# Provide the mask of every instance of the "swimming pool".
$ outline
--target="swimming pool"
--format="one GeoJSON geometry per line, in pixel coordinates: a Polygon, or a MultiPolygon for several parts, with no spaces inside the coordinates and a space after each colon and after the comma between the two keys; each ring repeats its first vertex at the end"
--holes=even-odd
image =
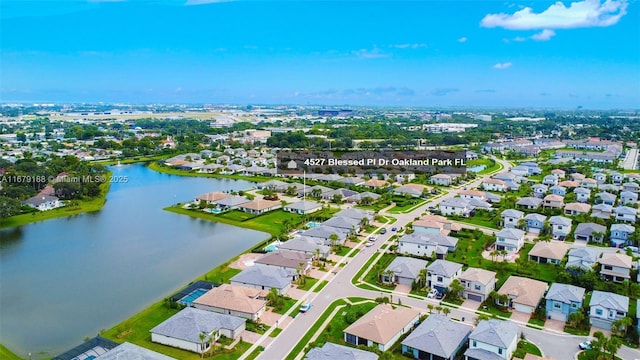
{"type": "Polygon", "coordinates": [[[279,249],[278,248],[275,244],[271,244],[267,246],[266,245],[265,249],[267,252],[271,252],[279,249]]]}
{"type": "Polygon", "coordinates": [[[220,214],[221,212],[221,210],[216,208],[211,208],[213,209],[206,209],[207,212],[215,214],[220,214]]]}
{"type": "Polygon", "coordinates": [[[311,228],[316,227],[321,225],[321,223],[312,221],[310,222],[309,222],[305,225],[311,228]]]}
{"type": "Polygon", "coordinates": [[[193,291],[179,300],[178,303],[184,304],[185,305],[189,305],[194,301],[210,290],[200,288],[193,291]]]}

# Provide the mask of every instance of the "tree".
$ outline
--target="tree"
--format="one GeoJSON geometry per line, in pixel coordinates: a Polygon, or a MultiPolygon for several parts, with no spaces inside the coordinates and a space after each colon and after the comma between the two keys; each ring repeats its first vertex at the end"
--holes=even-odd
{"type": "Polygon", "coordinates": [[[585,319],[586,318],[583,312],[581,311],[577,311],[575,312],[570,314],[568,319],[569,321],[570,326],[574,328],[579,328],[582,323],[585,319]]]}
{"type": "Polygon", "coordinates": [[[201,350],[200,355],[201,353],[201,359],[205,358],[204,357],[204,354],[208,344],[211,339],[211,337],[205,333],[203,332],[202,331],[199,335],[201,350]]]}
{"type": "Polygon", "coordinates": [[[334,194],[332,198],[332,202],[338,204],[340,204],[342,201],[342,195],[340,194],[334,194]]]}
{"type": "Polygon", "coordinates": [[[615,360],[615,356],[618,351],[621,347],[622,346],[622,342],[619,338],[615,337],[611,337],[607,339],[604,345],[604,348],[607,352],[611,354],[611,360],[615,360]]]}
{"type": "Polygon", "coordinates": [[[5,218],[7,218],[19,214],[21,210],[21,203],[19,200],[4,196],[0,196],[0,221],[5,218]]]}
{"type": "Polygon", "coordinates": [[[630,317],[624,317],[619,319],[612,322],[612,332],[620,336],[626,336],[628,327],[632,325],[633,321],[630,317]]]}
{"type": "Polygon", "coordinates": [[[593,334],[594,338],[595,339],[591,341],[591,347],[596,353],[596,359],[599,358],[600,352],[601,354],[602,349],[604,349],[607,341],[607,339],[603,332],[599,331],[597,331],[593,334]]]}
{"type": "Polygon", "coordinates": [[[494,250],[490,252],[490,254],[493,262],[494,261],[495,261],[497,256],[498,256],[500,252],[498,251],[500,250],[494,250]]]}
{"type": "Polygon", "coordinates": [[[429,315],[430,314],[433,312],[434,308],[435,308],[433,304],[428,304],[427,307],[429,311],[429,315]]]}
{"type": "Polygon", "coordinates": [[[450,283],[449,288],[449,294],[456,300],[460,298],[460,294],[464,291],[464,287],[463,286],[458,279],[455,279],[450,283]]]}
{"type": "Polygon", "coordinates": [[[442,311],[445,316],[448,316],[446,315],[450,314],[451,310],[447,307],[442,307],[442,311]]]}
{"type": "Polygon", "coordinates": [[[337,234],[333,233],[329,236],[329,238],[332,248],[334,248],[334,251],[337,246],[339,238],[337,234]]]}

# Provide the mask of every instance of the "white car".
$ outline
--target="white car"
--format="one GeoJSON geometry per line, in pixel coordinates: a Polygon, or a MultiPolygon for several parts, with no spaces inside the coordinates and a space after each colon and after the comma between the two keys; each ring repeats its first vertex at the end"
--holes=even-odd
{"type": "Polygon", "coordinates": [[[368,242],[364,245],[367,247],[370,247],[374,245],[374,243],[372,242],[368,242]]]}
{"type": "Polygon", "coordinates": [[[581,350],[590,350],[591,348],[591,341],[588,340],[583,342],[578,345],[581,350]]]}
{"type": "Polygon", "coordinates": [[[432,299],[436,297],[438,293],[438,290],[434,288],[432,288],[429,292],[427,296],[427,298],[428,298],[432,299]]]}

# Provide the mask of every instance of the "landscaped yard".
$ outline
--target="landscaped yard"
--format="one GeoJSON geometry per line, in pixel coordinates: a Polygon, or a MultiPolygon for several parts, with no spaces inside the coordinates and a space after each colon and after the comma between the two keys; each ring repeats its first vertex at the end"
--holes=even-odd
{"type": "Polygon", "coordinates": [[[22,359],[7,348],[4,345],[0,344],[0,359],[13,360],[20,360],[22,359]]]}
{"type": "Polygon", "coordinates": [[[313,291],[316,292],[320,292],[328,283],[328,281],[326,280],[322,280],[324,281],[321,281],[317,288],[313,291]]]}
{"type": "Polygon", "coordinates": [[[273,312],[280,314],[284,314],[292,307],[296,304],[297,300],[289,297],[285,297],[283,298],[284,302],[284,306],[281,309],[277,310],[276,309],[272,309],[273,312]]]}
{"type": "MultiPolygon", "coordinates": [[[[587,350],[579,353],[577,359],[580,360],[596,360],[607,359],[611,359],[611,355],[609,354],[604,355],[606,354],[602,352],[601,351],[599,355],[598,352],[594,350],[587,350]]],[[[617,360],[624,360],[617,356],[614,358],[617,360]]]]}
{"type": "MultiPolygon", "coordinates": [[[[339,247],[335,254],[339,256],[345,256],[353,249],[351,248],[346,246],[343,246],[339,247]]],[[[353,257],[361,250],[357,249],[348,257],[353,257]]]]}
{"type": "Polygon", "coordinates": [[[318,282],[318,279],[307,277],[305,280],[303,285],[298,285],[298,289],[304,290],[306,291],[310,290],[313,285],[318,282]]]}
{"type": "Polygon", "coordinates": [[[531,354],[539,356],[543,356],[539,348],[534,344],[524,340],[520,340],[517,345],[517,348],[513,355],[515,357],[521,358],[522,359],[527,354],[531,354]]]}
{"type": "Polygon", "coordinates": [[[481,311],[486,313],[490,313],[491,315],[506,318],[510,318],[512,314],[512,313],[507,310],[502,309],[500,308],[496,305],[489,301],[486,301],[476,312],[478,315],[480,310],[481,311]]]}
{"type": "Polygon", "coordinates": [[[379,282],[379,274],[382,274],[391,262],[397,257],[395,254],[391,254],[385,253],[364,278],[364,281],[373,285],[378,285],[376,286],[395,288],[395,285],[384,285],[379,282]]]}

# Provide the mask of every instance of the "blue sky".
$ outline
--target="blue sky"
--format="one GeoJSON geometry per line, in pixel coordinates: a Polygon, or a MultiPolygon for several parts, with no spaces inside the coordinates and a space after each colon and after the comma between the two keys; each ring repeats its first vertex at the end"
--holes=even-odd
{"type": "Polygon", "coordinates": [[[532,1],[283,1],[131,0],[127,1],[73,0],[1,0],[0,5],[0,100],[5,101],[168,103],[245,103],[407,106],[481,106],[587,108],[640,108],[640,6],[636,0],[532,1]]]}

